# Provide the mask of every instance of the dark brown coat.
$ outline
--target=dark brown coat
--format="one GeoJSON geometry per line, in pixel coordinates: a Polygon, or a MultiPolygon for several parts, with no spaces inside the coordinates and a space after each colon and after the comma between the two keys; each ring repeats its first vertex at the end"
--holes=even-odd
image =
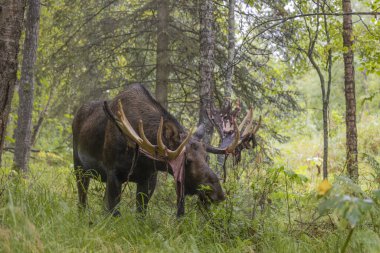
{"type": "MultiPolygon", "coordinates": [[[[137,201],[137,210],[141,212],[145,210],[148,202],[154,191],[157,178],[157,171],[166,171],[168,167],[165,163],[154,161],[142,154],[138,155],[135,168],[131,170],[133,158],[135,153],[134,143],[123,135],[112,121],[108,119],[103,109],[103,102],[97,101],[83,105],[78,111],[73,121],[73,141],[74,163],[78,185],[79,203],[84,208],[87,203],[87,191],[89,183],[91,177],[100,176],[101,181],[106,182],[105,203],[106,209],[111,212],[118,213],[115,208],[120,201],[121,187],[123,183],[128,181],[137,183],[136,197],[137,201]]],[[[163,141],[169,149],[175,150],[187,134],[183,126],[158,103],[152,97],[142,85],[136,84],[130,86],[115,98],[109,102],[111,110],[115,112],[117,108],[117,100],[121,100],[124,112],[132,126],[137,131],[138,121],[142,119],[146,136],[152,144],[156,144],[157,134],[160,118],[164,118],[163,141]]],[[[198,194],[204,201],[206,196],[213,201],[220,201],[224,199],[224,194],[218,178],[208,165],[206,161],[207,154],[203,143],[197,138],[193,137],[186,147],[185,180],[185,194],[198,194]],[[199,191],[200,185],[208,185],[212,191],[204,192],[199,191]]],[[[169,166],[169,173],[173,173],[169,166]]]]}

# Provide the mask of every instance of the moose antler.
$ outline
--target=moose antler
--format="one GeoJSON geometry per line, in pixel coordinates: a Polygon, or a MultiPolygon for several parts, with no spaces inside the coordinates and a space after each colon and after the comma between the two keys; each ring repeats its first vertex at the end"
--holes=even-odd
{"type": "Polygon", "coordinates": [[[239,126],[239,131],[243,131],[243,133],[239,142],[239,144],[243,143],[246,140],[252,135],[255,135],[261,125],[261,117],[260,115],[259,120],[255,127],[253,129],[253,111],[252,106],[247,113],[247,114],[239,126]],[[243,129],[244,127],[244,131],[243,129]]]}
{"type": "MultiPolygon", "coordinates": [[[[161,117],[157,135],[157,145],[153,145],[147,138],[144,132],[142,119],[139,122],[138,126],[139,136],[135,131],[125,115],[123,110],[121,101],[118,99],[118,107],[116,117],[113,118],[120,130],[141,148],[144,152],[153,157],[157,157],[157,155],[162,158],[166,158],[172,160],[178,157],[184,150],[192,135],[193,129],[191,129],[189,133],[183,142],[179,146],[175,151],[171,150],[165,146],[162,139],[163,125],[163,118],[161,117]]],[[[107,107],[107,104],[104,105],[107,107]]]]}
{"type": "Polygon", "coordinates": [[[236,130],[234,137],[234,138],[231,143],[227,147],[223,148],[217,148],[210,145],[206,145],[206,151],[211,153],[218,154],[226,154],[233,153],[236,148],[239,144],[240,140],[240,132],[237,125],[236,121],[233,118],[233,129],[237,129],[236,130]]]}
{"type": "Polygon", "coordinates": [[[248,111],[242,122],[237,126],[235,118],[240,111],[240,105],[238,108],[231,112],[231,107],[224,109],[220,112],[214,111],[211,116],[209,115],[210,119],[218,130],[222,137],[222,143],[226,144],[226,142],[232,142],[228,147],[224,149],[212,147],[210,146],[206,147],[208,152],[218,154],[233,153],[237,147],[241,145],[240,150],[244,148],[249,147],[248,143],[257,132],[261,124],[261,115],[258,122],[254,128],[253,115],[253,110],[251,107],[248,111]]]}

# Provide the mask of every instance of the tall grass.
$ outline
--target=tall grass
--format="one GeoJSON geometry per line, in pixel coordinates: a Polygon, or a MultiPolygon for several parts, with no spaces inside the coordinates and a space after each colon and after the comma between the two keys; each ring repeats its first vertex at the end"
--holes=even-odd
{"type": "MultiPolygon", "coordinates": [[[[73,174],[67,159],[61,160],[42,153],[32,161],[31,170],[27,177],[18,176],[8,168],[2,168],[0,206],[0,252],[7,252],[337,252],[342,246],[347,235],[347,229],[337,228],[332,216],[319,218],[316,209],[318,200],[312,192],[304,191],[305,183],[298,183],[290,178],[285,182],[285,174],[280,170],[262,167],[252,172],[241,166],[232,171],[224,187],[229,197],[227,201],[206,211],[198,207],[196,197],[187,198],[187,214],[179,220],[175,216],[175,196],[173,180],[165,174],[161,174],[158,188],[151,201],[147,215],[143,217],[136,214],[134,206],[134,187],[132,183],[124,189],[121,206],[122,215],[119,219],[108,216],[102,208],[102,197],[105,186],[95,181],[91,181],[89,201],[90,209],[83,213],[79,213],[76,204],[77,200],[73,174]]],[[[353,252],[380,252],[380,237],[371,229],[361,227],[355,233],[348,249],[353,252]]]]}
{"type": "MultiPolygon", "coordinates": [[[[0,252],[319,252],[338,252],[342,250],[351,229],[338,212],[331,212],[321,215],[317,209],[321,201],[314,192],[321,179],[316,167],[317,162],[310,158],[315,158],[322,149],[320,134],[311,132],[293,140],[279,147],[282,153],[276,158],[271,166],[255,162],[262,161],[250,150],[239,166],[229,169],[227,181],[223,186],[228,196],[227,200],[207,211],[199,207],[196,197],[187,197],[186,214],[181,220],[175,217],[176,208],[174,184],[170,175],[160,174],[158,187],[149,205],[149,209],[145,217],[137,215],[135,211],[135,185],[131,183],[125,186],[120,207],[123,216],[116,218],[110,217],[103,209],[104,184],[94,180],[90,182],[89,199],[89,208],[83,213],[79,213],[77,207],[77,194],[69,150],[59,154],[42,152],[33,154],[30,167],[30,173],[24,176],[12,171],[11,153],[6,154],[0,173],[0,252]]],[[[379,188],[378,167],[380,145],[379,138],[378,117],[365,119],[365,114],[359,126],[359,151],[367,155],[360,155],[360,165],[361,185],[366,195],[379,188]]],[[[362,216],[347,244],[347,252],[380,252],[380,210],[372,210],[362,216]]],[[[330,181],[334,182],[335,175],[344,175],[344,164],[345,160],[343,126],[338,125],[334,136],[330,136],[330,181]]],[[[345,197],[346,192],[337,193],[345,197]]]]}

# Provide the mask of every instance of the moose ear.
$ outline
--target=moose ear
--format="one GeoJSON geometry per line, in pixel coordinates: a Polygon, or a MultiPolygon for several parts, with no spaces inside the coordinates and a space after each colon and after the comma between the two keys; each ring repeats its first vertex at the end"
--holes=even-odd
{"type": "Polygon", "coordinates": [[[166,121],[165,123],[164,121],[163,131],[163,135],[166,140],[175,140],[179,141],[179,135],[178,128],[172,122],[168,121],[166,121]]]}
{"type": "Polygon", "coordinates": [[[200,141],[204,136],[205,134],[205,128],[203,123],[199,125],[197,129],[193,135],[194,138],[200,141]]]}

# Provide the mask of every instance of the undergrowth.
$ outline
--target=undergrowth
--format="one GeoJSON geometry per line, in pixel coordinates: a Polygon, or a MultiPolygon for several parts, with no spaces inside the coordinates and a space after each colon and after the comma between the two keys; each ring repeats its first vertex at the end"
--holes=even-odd
{"type": "MultiPolygon", "coordinates": [[[[343,125],[336,130],[337,134],[330,136],[329,182],[322,184],[319,169],[321,162],[321,135],[311,130],[300,139],[296,132],[290,142],[279,146],[281,154],[268,164],[260,149],[246,151],[239,166],[228,165],[227,181],[223,185],[228,199],[218,205],[212,205],[210,210],[205,210],[198,204],[197,197],[186,197],[186,216],[176,219],[176,198],[172,176],[160,172],[157,188],[150,202],[146,217],[135,213],[135,185],[131,183],[125,185],[120,206],[122,217],[112,218],[103,210],[103,197],[105,185],[95,180],[91,180],[89,192],[89,208],[83,213],[78,212],[76,187],[70,150],[67,145],[61,150],[32,153],[29,174],[21,175],[12,170],[12,154],[6,152],[3,158],[3,166],[0,170],[0,252],[319,252],[380,252],[380,148],[379,141],[378,117],[364,119],[359,126],[359,152],[360,181],[357,185],[344,176],[345,161],[344,142],[343,125]]],[[[49,150],[49,142],[46,138],[40,140],[41,150],[49,150]]]]}
{"type": "Polygon", "coordinates": [[[371,191],[365,192],[347,179],[336,178],[332,190],[320,198],[315,191],[316,184],[310,181],[310,177],[301,174],[282,166],[272,167],[261,165],[247,171],[245,162],[231,171],[224,186],[229,199],[207,211],[199,206],[196,197],[187,198],[186,215],[180,219],[175,218],[175,194],[173,181],[169,175],[161,173],[158,187],[150,203],[147,215],[143,217],[136,214],[134,206],[134,184],[130,183],[125,187],[120,208],[122,213],[121,218],[113,218],[106,214],[102,207],[103,184],[93,180],[90,185],[89,208],[85,213],[78,213],[75,182],[68,157],[48,166],[45,159],[57,159],[47,154],[38,154],[32,161],[30,173],[25,177],[19,175],[7,167],[2,168],[0,196],[0,252],[7,252],[338,252],[344,250],[348,252],[380,252],[380,246],[377,189],[376,184],[371,191]],[[356,210],[351,211],[353,219],[345,208],[345,201],[359,203],[356,210]],[[364,211],[359,204],[368,203],[364,211]],[[342,202],[340,207],[336,205],[340,198],[342,202]],[[346,241],[351,232],[351,238],[346,241]]]}

